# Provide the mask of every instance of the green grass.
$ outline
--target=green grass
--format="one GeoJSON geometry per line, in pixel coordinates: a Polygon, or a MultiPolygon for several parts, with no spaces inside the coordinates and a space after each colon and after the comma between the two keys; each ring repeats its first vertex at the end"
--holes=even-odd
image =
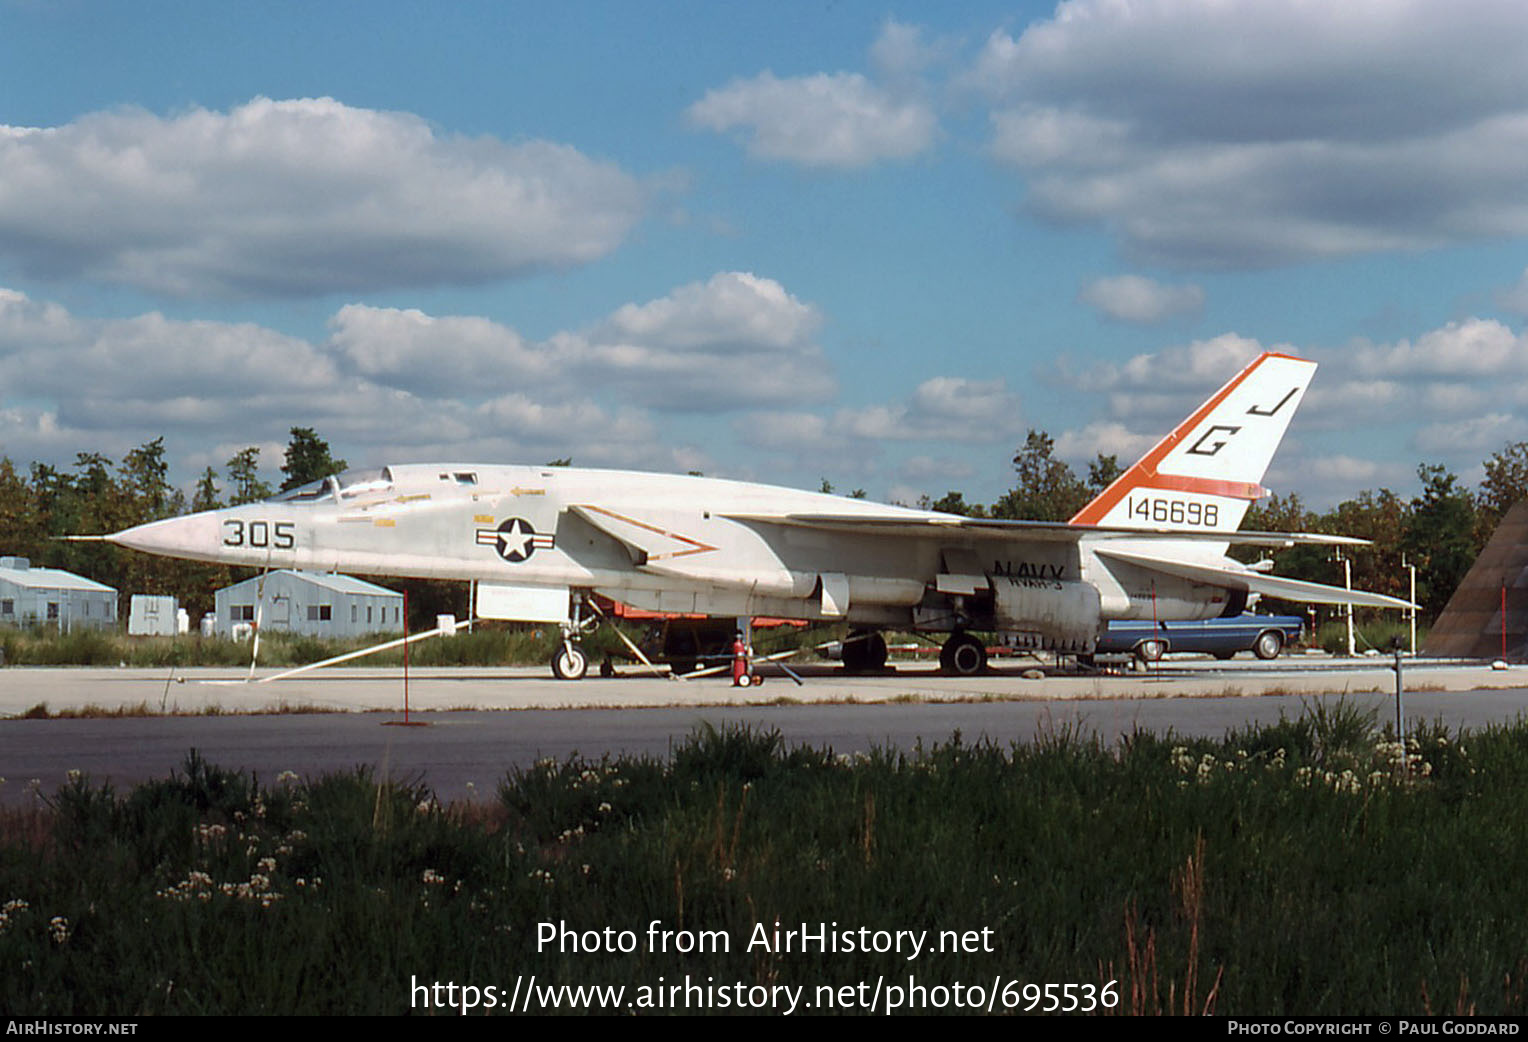
{"type": "MultiPolygon", "coordinates": [[[[131,637],[115,632],[85,631],[65,635],[49,629],[0,629],[0,644],[7,666],[114,666],[153,667],[248,666],[251,655],[251,642],[188,635],[177,637],[131,637]]],[[[420,640],[409,646],[410,663],[421,666],[490,666],[548,664],[561,635],[556,625],[480,624],[471,632],[462,631],[450,637],[420,640]]],[[[259,659],[262,666],[281,667],[303,665],[396,639],[402,633],[387,633],[347,639],[319,638],[276,631],[262,633],[259,659]]],[[[596,666],[608,653],[618,660],[629,659],[629,652],[609,625],[602,625],[581,640],[590,662],[596,666]]],[[[762,656],[818,638],[788,629],[778,633],[762,631],[755,650],[762,656]]],[[[357,665],[395,666],[403,663],[403,648],[395,648],[356,660],[357,665]]],[[[639,627],[623,626],[633,641],[642,635],[639,627]]]]}
{"type": "Polygon", "coordinates": [[[1118,1012],[1213,1012],[1221,1014],[1524,1013],[1528,934],[1517,855],[1528,843],[1528,725],[1461,734],[1422,724],[1401,748],[1349,703],[1318,703],[1305,715],[1203,741],[1137,732],[1113,746],[1072,727],[1014,746],[962,740],[851,756],[786,744],[777,730],[703,728],[664,756],[551,759],[506,773],[494,803],[441,806],[423,784],[382,780],[366,769],[317,779],[255,778],[192,758],[172,777],[119,793],[80,777],[29,808],[0,813],[0,1005],[13,1015],[406,1012],[412,979],[511,989],[522,975],[547,984],[647,985],[691,979],[807,987],[874,981],[988,985],[994,979],[1117,986],[1118,1012]],[[836,922],[836,929],[989,931],[990,951],[924,952],[916,961],[880,953],[745,951],[755,928],[836,922]],[[563,923],[575,931],[631,930],[633,954],[537,949],[538,923],[563,923]],[[721,931],[730,953],[649,951],[652,921],[669,931],[721,931]]]}
{"type": "MultiPolygon", "coordinates": [[[[0,641],[6,665],[53,666],[61,665],[154,667],[248,666],[251,656],[251,642],[194,636],[168,637],[129,637],[116,633],[93,631],[63,634],[45,630],[21,631],[0,631],[0,641]]],[[[432,638],[416,642],[409,647],[410,662],[422,666],[543,664],[549,662],[558,633],[557,627],[508,627],[493,625],[443,638],[432,638]]],[[[306,664],[368,647],[402,635],[394,633],[351,639],[318,638],[270,630],[261,636],[259,659],[261,666],[282,667],[306,664]]],[[[404,651],[397,648],[355,661],[357,665],[399,665],[404,651]]],[[[619,639],[603,631],[585,645],[593,661],[619,639]]]]}
{"type": "MultiPolygon", "coordinates": [[[[1392,654],[1394,640],[1398,639],[1403,650],[1410,650],[1410,623],[1404,619],[1392,618],[1365,619],[1361,616],[1355,620],[1354,649],[1360,655],[1371,649],[1377,650],[1386,655],[1392,654]]],[[[1321,625],[1314,638],[1307,642],[1332,654],[1347,654],[1347,626],[1342,620],[1332,620],[1321,625]]],[[[1428,626],[1418,625],[1417,642],[1419,650],[1426,641],[1428,626]]]]}

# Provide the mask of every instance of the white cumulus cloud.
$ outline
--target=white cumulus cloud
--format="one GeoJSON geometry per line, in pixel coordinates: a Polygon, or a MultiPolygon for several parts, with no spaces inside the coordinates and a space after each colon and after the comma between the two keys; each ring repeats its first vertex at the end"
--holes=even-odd
{"type": "Polygon", "coordinates": [[[1251,267],[1393,249],[1411,249],[1528,232],[1528,91],[1528,6],[1502,0],[1463,0],[1459,3],[1266,3],[1261,0],[1069,0],[1016,36],[1001,30],[991,36],[964,80],[991,103],[992,153],[1024,174],[1027,206],[1044,217],[1102,225],[1120,239],[1133,256],[1181,268],[1251,267]]]}
{"type": "Polygon", "coordinates": [[[1141,324],[1157,324],[1175,317],[1199,314],[1203,310],[1205,298],[1202,288],[1196,285],[1167,285],[1142,276],[1123,275],[1093,280],[1079,294],[1079,299],[1110,319],[1121,322],[1141,324]]]}
{"type": "Polygon", "coordinates": [[[810,167],[845,169],[865,167],[880,161],[907,159],[926,151],[934,142],[938,121],[922,82],[920,71],[938,56],[940,48],[925,42],[919,28],[889,21],[871,48],[871,59],[879,74],[875,81],[859,73],[839,72],[780,78],[768,71],[709,90],[685,112],[690,124],[710,131],[741,133],[752,156],[810,167]]]}
{"type": "Polygon", "coordinates": [[[226,113],[197,108],[167,118],[135,108],[100,112],[49,128],[0,127],[0,263],[37,277],[87,278],[170,295],[304,296],[405,286],[477,283],[585,263],[614,251],[645,212],[649,190],[632,175],[562,144],[544,141],[507,142],[445,134],[413,114],[352,107],[330,98],[287,100],[255,99],[226,113]]]}
{"type": "Polygon", "coordinates": [[[570,455],[585,464],[706,470],[709,453],[663,433],[665,415],[724,411],[826,401],[837,385],[815,336],[822,316],[773,280],[741,272],[722,272],[649,301],[624,305],[587,326],[534,341],[483,315],[433,316],[421,311],[350,304],[334,312],[326,339],[314,342],[254,324],[172,319],[155,312],[124,318],[89,318],[8,288],[0,293],[0,452],[21,459],[69,460],[76,451],[99,451],[117,457],[136,444],[164,434],[178,459],[222,466],[215,445],[283,445],[290,426],[313,427],[334,444],[336,454],[360,460],[447,458],[531,461],[570,455]]]}
{"type": "Polygon", "coordinates": [[[331,320],[331,345],[366,377],[399,388],[470,397],[489,391],[531,388],[543,393],[566,394],[580,387],[597,387],[630,402],[677,412],[714,412],[734,408],[826,399],[836,387],[831,368],[814,336],[822,318],[816,308],[795,298],[774,280],[740,272],[722,272],[703,283],[690,283],[650,302],[626,304],[590,328],[558,332],[540,343],[528,341],[508,326],[477,316],[431,316],[417,310],[347,305],[331,320]]]}
{"type": "Polygon", "coordinates": [[[779,78],[766,71],[750,80],[736,80],[724,87],[712,89],[688,110],[688,117],[696,126],[720,132],[744,130],[749,152],[759,158],[788,161],[811,167],[850,168],[866,166],[883,159],[906,159],[923,151],[931,145],[937,120],[930,106],[920,100],[898,98],[855,72],[779,78]]]}

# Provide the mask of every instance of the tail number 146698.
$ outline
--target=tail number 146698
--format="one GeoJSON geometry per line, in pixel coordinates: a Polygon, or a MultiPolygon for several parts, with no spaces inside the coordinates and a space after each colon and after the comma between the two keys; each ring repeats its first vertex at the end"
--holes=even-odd
{"type": "Polygon", "coordinates": [[[1162,524],[1214,527],[1218,525],[1218,504],[1152,497],[1132,497],[1126,502],[1130,518],[1162,524]]]}

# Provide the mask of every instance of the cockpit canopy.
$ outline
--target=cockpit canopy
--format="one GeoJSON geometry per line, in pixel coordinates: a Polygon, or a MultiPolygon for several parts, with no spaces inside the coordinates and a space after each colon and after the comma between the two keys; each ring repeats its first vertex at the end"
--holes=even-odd
{"type": "Polygon", "coordinates": [[[388,492],[394,487],[390,467],[352,469],[276,494],[266,501],[296,504],[329,501],[339,503],[388,492]]]}

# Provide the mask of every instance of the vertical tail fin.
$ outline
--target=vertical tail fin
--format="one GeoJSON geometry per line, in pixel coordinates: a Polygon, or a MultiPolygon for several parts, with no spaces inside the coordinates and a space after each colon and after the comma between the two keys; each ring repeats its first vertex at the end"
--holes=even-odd
{"type": "Polygon", "coordinates": [[[1179,529],[1232,532],[1238,528],[1250,503],[1266,494],[1261,481],[1316,368],[1315,362],[1269,351],[1258,357],[1071,519],[1071,523],[1145,529],[1179,529]]]}

